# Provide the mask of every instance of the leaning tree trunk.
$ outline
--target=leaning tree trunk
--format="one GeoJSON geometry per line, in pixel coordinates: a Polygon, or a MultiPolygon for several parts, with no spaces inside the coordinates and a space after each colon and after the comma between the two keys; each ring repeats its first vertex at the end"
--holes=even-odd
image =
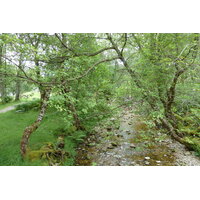
{"type": "Polygon", "coordinates": [[[184,142],[181,136],[179,135],[182,135],[178,132],[179,131],[172,126],[172,125],[167,119],[161,118],[160,120],[164,128],[168,130],[172,137],[173,138],[179,142],[183,144],[184,144],[184,142]]]}
{"type": "Polygon", "coordinates": [[[40,100],[42,101],[41,105],[40,112],[36,121],[31,125],[27,127],[24,131],[21,141],[21,148],[20,146],[21,154],[22,158],[24,158],[26,154],[29,141],[31,135],[39,126],[45,115],[48,104],[48,102],[50,95],[51,90],[44,90],[42,94],[41,95],[42,99],[40,100]]]}

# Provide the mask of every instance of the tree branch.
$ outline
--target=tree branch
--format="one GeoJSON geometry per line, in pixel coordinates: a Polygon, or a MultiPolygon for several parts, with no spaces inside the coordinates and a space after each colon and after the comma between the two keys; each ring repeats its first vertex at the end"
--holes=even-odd
{"type": "Polygon", "coordinates": [[[55,35],[59,40],[63,46],[74,54],[73,57],[88,56],[95,56],[107,50],[115,49],[113,48],[115,47],[107,47],[100,50],[96,52],[92,53],[77,53],[72,49],[67,46],[61,39],[56,32],[55,35]]]}

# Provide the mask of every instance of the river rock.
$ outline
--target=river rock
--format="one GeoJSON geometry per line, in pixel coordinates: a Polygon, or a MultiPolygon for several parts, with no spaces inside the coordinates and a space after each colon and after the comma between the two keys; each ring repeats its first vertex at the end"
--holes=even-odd
{"type": "Polygon", "coordinates": [[[131,144],[130,147],[131,148],[136,148],[135,144],[131,144]]]}
{"type": "Polygon", "coordinates": [[[107,127],[107,131],[111,131],[112,129],[112,127],[107,127]]]}
{"type": "Polygon", "coordinates": [[[115,147],[119,145],[115,142],[112,142],[111,145],[115,147]]]}
{"type": "Polygon", "coordinates": [[[145,165],[149,165],[150,163],[151,162],[145,161],[145,165]]]}
{"type": "Polygon", "coordinates": [[[114,149],[115,147],[115,145],[114,147],[111,143],[107,148],[108,149],[114,149]]]}
{"type": "Polygon", "coordinates": [[[124,136],[120,134],[116,134],[117,137],[122,137],[124,136]]]}
{"type": "Polygon", "coordinates": [[[146,160],[149,160],[151,158],[149,157],[145,157],[146,160]]]}
{"type": "Polygon", "coordinates": [[[188,151],[187,151],[183,154],[186,156],[188,156],[192,154],[188,151]]]}

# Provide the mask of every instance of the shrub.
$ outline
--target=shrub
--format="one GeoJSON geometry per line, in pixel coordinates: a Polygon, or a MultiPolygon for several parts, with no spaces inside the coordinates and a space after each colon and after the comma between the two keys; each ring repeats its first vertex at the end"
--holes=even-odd
{"type": "Polygon", "coordinates": [[[16,110],[19,111],[19,110],[25,112],[29,111],[30,110],[38,110],[40,106],[40,100],[35,100],[33,101],[32,101],[25,103],[17,105],[16,110]]]}
{"type": "Polygon", "coordinates": [[[2,103],[8,103],[12,101],[14,99],[10,96],[7,96],[2,99],[2,103]]]}

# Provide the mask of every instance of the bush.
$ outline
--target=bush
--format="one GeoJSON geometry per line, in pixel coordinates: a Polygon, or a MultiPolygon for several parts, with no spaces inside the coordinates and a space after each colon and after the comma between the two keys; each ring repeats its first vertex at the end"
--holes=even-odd
{"type": "Polygon", "coordinates": [[[2,103],[8,103],[12,101],[14,99],[10,96],[7,96],[2,99],[2,103]]]}
{"type": "Polygon", "coordinates": [[[190,149],[195,151],[198,156],[200,156],[200,138],[188,137],[184,137],[184,142],[188,145],[186,146],[190,148],[190,149]]]}
{"type": "Polygon", "coordinates": [[[21,111],[26,112],[30,110],[39,110],[40,104],[40,100],[36,100],[29,102],[18,105],[17,105],[16,109],[17,111],[21,111]]]}

